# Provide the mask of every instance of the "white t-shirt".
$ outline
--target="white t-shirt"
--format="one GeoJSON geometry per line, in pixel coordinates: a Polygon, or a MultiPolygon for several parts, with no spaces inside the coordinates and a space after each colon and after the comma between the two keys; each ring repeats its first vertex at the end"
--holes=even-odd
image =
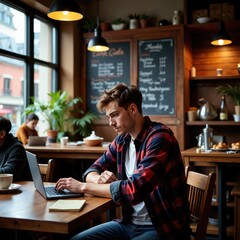
{"type": "MultiPolygon", "coordinates": [[[[134,210],[132,216],[132,221],[134,224],[141,225],[152,225],[152,223],[149,216],[144,202],[142,202],[132,207],[134,210]]],[[[126,156],[125,165],[125,169],[126,175],[128,178],[132,176],[137,167],[136,160],[136,150],[135,145],[133,139],[132,139],[130,143],[130,145],[127,151],[126,156]]]]}

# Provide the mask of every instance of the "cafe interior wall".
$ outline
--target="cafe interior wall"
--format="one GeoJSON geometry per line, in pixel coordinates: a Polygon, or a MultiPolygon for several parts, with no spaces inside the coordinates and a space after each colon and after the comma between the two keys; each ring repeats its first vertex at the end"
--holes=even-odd
{"type": "MultiPolygon", "coordinates": [[[[81,34],[79,26],[81,19],[80,21],[68,22],[60,22],[60,81],[59,85],[61,90],[67,90],[70,97],[76,97],[80,96],[84,101],[82,108],[86,110],[86,99],[87,95],[85,90],[80,87],[85,86],[83,79],[80,79],[80,66],[81,62],[80,47],[80,38],[81,34]]],[[[159,19],[166,19],[171,21],[174,9],[183,11],[184,0],[140,0],[99,0],[99,18],[110,23],[115,19],[120,17],[128,21],[128,14],[138,14],[145,13],[156,18],[156,26],[159,19]]],[[[79,0],[81,6],[83,11],[84,18],[92,19],[96,19],[96,0],[79,0]]],[[[93,128],[99,136],[103,136],[106,141],[111,141],[117,134],[107,125],[101,125],[95,124],[93,128]]],[[[53,0],[20,0],[45,13],[46,13],[50,5],[53,0]]]]}

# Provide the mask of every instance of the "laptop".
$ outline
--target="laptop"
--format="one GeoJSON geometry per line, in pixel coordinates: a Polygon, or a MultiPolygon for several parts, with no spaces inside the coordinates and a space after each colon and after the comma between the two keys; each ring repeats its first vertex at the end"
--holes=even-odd
{"type": "Polygon", "coordinates": [[[67,190],[63,190],[60,192],[56,191],[55,189],[55,185],[51,185],[45,186],[44,185],[41,174],[39,168],[36,155],[27,151],[26,150],[27,158],[34,185],[36,189],[44,198],[49,199],[57,199],[75,197],[80,197],[84,195],[85,194],[79,193],[74,193],[67,190]]]}
{"type": "Polygon", "coordinates": [[[45,146],[47,141],[47,137],[35,136],[29,136],[28,141],[28,145],[31,146],[45,146]]]}

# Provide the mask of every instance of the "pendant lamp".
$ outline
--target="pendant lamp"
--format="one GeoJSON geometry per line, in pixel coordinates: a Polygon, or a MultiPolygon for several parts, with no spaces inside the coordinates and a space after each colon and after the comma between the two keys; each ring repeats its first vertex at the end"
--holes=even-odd
{"type": "Polygon", "coordinates": [[[211,44],[217,46],[222,46],[231,44],[232,42],[230,35],[226,32],[225,27],[225,25],[222,19],[222,2],[221,4],[220,20],[219,27],[219,31],[215,34],[213,35],[212,39],[211,44]]]}
{"type": "Polygon", "coordinates": [[[64,21],[74,21],[79,20],[83,18],[82,11],[79,5],[76,1],[77,0],[54,0],[51,5],[49,9],[47,14],[49,18],[51,18],[55,20],[64,21]]]}
{"type": "Polygon", "coordinates": [[[106,41],[101,35],[101,30],[99,26],[99,1],[97,0],[97,25],[95,29],[94,30],[94,37],[90,39],[90,40],[87,47],[88,50],[94,52],[101,52],[108,51],[109,49],[109,47],[106,41]]]}

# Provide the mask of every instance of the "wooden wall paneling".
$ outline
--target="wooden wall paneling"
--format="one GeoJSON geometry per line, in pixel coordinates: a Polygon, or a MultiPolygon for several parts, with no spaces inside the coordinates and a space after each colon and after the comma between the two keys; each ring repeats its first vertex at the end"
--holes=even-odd
{"type": "MultiPolygon", "coordinates": [[[[119,31],[113,31],[103,32],[103,36],[108,42],[121,41],[125,39],[129,39],[132,45],[131,48],[132,49],[131,56],[131,84],[138,85],[138,40],[150,40],[166,38],[173,37],[175,41],[175,94],[176,114],[173,116],[166,116],[150,115],[151,119],[162,122],[167,125],[172,129],[176,136],[179,142],[180,148],[184,150],[184,109],[183,111],[184,103],[184,65],[183,61],[184,45],[184,25],[179,25],[175,26],[170,26],[152,27],[144,29],[125,30],[119,31]]],[[[101,120],[95,122],[94,127],[105,135],[107,131],[103,131],[100,129],[108,129],[108,122],[103,118],[99,119],[101,120]]],[[[87,33],[82,36],[86,44],[92,36],[92,33],[87,33]]],[[[84,68],[82,78],[85,82],[87,77],[86,68],[86,64],[83,64],[84,68]]],[[[86,60],[86,52],[83,56],[86,60]]],[[[85,89],[85,93],[89,90],[85,89]]],[[[86,87],[86,84],[83,85],[86,87]]]]}

